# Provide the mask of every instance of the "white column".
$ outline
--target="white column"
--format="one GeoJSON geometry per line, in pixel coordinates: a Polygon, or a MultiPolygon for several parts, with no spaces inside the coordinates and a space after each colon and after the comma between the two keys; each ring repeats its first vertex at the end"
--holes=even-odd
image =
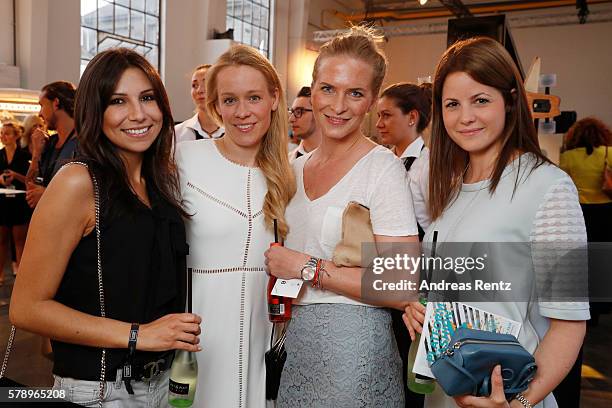
{"type": "Polygon", "coordinates": [[[77,84],[79,79],[80,49],[80,0],[20,0],[16,2],[17,64],[20,68],[21,76],[21,88],[38,90],[47,83],[59,80],[66,80],[77,84]]]}
{"type": "MultiPolygon", "coordinates": [[[[165,22],[162,32],[162,70],[164,82],[170,99],[173,114],[175,121],[182,121],[193,115],[194,108],[190,95],[190,84],[191,72],[197,65],[214,62],[218,55],[223,50],[210,44],[213,34],[213,30],[225,31],[226,0],[166,0],[164,12],[165,22]]],[[[225,41],[224,49],[229,48],[229,42],[225,41]]]]}

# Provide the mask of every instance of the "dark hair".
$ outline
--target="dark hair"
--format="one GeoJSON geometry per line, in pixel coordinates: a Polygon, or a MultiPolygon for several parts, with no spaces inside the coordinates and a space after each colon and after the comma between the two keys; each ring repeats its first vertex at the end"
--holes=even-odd
{"type": "MultiPolygon", "coordinates": [[[[490,194],[494,193],[505,168],[517,153],[532,153],[536,158],[531,170],[550,162],[541,152],[525,91],[519,72],[510,55],[500,43],[488,37],[477,37],[457,42],[444,53],[437,67],[433,85],[433,114],[431,140],[431,156],[429,178],[429,211],[433,220],[438,218],[456,195],[461,187],[464,172],[469,162],[469,155],[449,137],[444,125],[442,111],[442,93],[447,76],[453,73],[460,72],[468,74],[473,80],[496,89],[503,95],[506,108],[505,125],[501,135],[502,147],[493,170],[489,190],[490,194]]],[[[515,190],[519,181],[519,171],[515,183],[515,190]]]]}
{"type": "Polygon", "coordinates": [[[308,86],[303,86],[299,91],[296,97],[306,97],[310,98],[311,96],[311,88],[308,86]]]}
{"type": "Polygon", "coordinates": [[[424,83],[420,85],[405,82],[403,83],[398,83],[388,86],[381,94],[381,98],[385,97],[393,99],[404,115],[415,109],[419,115],[419,119],[417,125],[417,132],[421,133],[429,124],[431,117],[432,93],[432,83],[424,83]]]}
{"type": "Polygon", "coordinates": [[[601,146],[608,146],[612,145],[612,131],[601,121],[593,117],[587,117],[576,122],[568,131],[564,138],[564,149],[567,150],[583,147],[585,148],[588,155],[592,154],[594,148],[601,146]]]}
{"type": "Polygon", "coordinates": [[[126,48],[115,48],[97,54],[88,64],[82,76],[76,97],[75,112],[75,126],[78,137],[80,158],[91,162],[105,184],[104,190],[108,195],[109,200],[133,197],[125,166],[117,151],[116,146],[102,133],[103,117],[123,73],[129,68],[139,68],[151,83],[157,105],[162,113],[163,121],[160,133],[152,144],[143,154],[142,173],[147,183],[147,188],[160,196],[184,215],[186,215],[180,204],[179,197],[178,177],[173,158],[174,134],[173,120],[167,94],[157,71],[146,59],[134,51],[126,48]]]}
{"type": "Polygon", "coordinates": [[[76,88],[72,83],[65,81],[56,81],[43,86],[41,91],[44,95],[44,97],[52,101],[57,98],[59,102],[59,108],[63,110],[72,118],[74,118],[74,112],[76,88]]]}

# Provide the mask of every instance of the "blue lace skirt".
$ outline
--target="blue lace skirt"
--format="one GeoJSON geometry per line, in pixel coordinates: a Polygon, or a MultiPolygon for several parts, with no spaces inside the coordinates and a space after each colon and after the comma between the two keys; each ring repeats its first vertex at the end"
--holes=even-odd
{"type": "Polygon", "coordinates": [[[286,340],[287,360],[282,374],[278,400],[278,408],[315,407],[353,408],[360,407],[404,407],[404,388],[402,383],[401,364],[392,328],[391,316],[387,309],[343,304],[316,304],[303,306],[294,306],[286,340]]]}

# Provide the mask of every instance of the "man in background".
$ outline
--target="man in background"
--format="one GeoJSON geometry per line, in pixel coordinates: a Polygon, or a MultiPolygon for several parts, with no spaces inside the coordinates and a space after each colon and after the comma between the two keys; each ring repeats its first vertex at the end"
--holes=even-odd
{"type": "Polygon", "coordinates": [[[318,147],[321,141],[321,135],[317,128],[312,109],[311,100],[311,88],[306,86],[301,88],[289,111],[289,118],[290,126],[294,135],[300,139],[299,145],[290,153],[289,157],[291,162],[303,155],[310,152],[318,147]]]}
{"type": "Polygon", "coordinates": [[[56,81],[42,87],[39,99],[40,110],[39,115],[45,122],[48,130],[57,131],[54,135],[50,136],[41,129],[36,129],[32,135],[32,161],[27,176],[27,185],[26,200],[32,209],[36,206],[46,187],[62,165],[67,161],[75,157],[77,146],[77,140],[75,131],[74,112],[74,104],[76,89],[72,83],[65,81],[56,81]]]}

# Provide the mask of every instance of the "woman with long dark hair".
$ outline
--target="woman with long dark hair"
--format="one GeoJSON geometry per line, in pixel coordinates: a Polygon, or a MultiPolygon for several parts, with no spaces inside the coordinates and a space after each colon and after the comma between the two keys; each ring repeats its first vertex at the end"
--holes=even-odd
{"type": "Polygon", "coordinates": [[[185,258],[187,251],[176,173],[171,157],[173,146],[173,122],[167,96],[159,75],[145,58],[130,50],[120,48],[102,52],[92,59],[84,73],[76,96],[75,119],[80,145],[79,164],[66,165],[52,180],[34,213],[19,274],[14,288],[10,311],[11,321],[17,326],[53,339],[55,388],[65,390],[67,399],[84,406],[95,406],[101,398],[103,406],[167,406],[168,370],[175,349],[199,351],[200,317],[183,312],[185,305],[185,258]],[[122,369],[128,367],[132,377],[121,376],[122,369]],[[101,237],[97,241],[96,223],[101,237]],[[99,202],[93,198],[99,191],[99,202]]]}

